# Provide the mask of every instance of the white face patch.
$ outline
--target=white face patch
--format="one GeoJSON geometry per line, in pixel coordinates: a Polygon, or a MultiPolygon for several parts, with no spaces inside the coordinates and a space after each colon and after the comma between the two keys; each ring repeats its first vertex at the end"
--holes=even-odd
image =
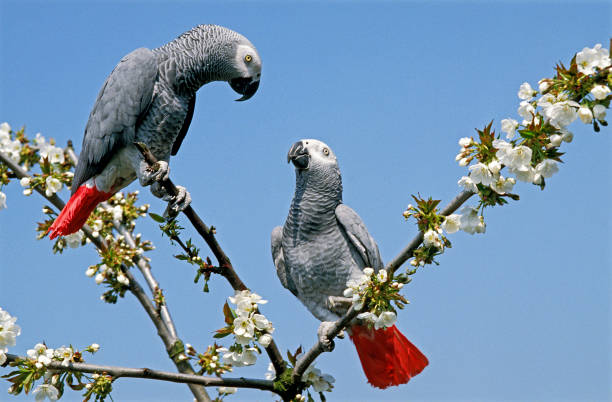
{"type": "Polygon", "coordinates": [[[253,81],[258,81],[260,78],[262,65],[261,60],[257,52],[253,47],[246,45],[239,45],[237,49],[235,63],[238,70],[239,70],[243,77],[252,77],[253,81]]]}
{"type": "Polygon", "coordinates": [[[312,161],[318,161],[322,164],[337,164],[336,156],[328,145],[323,142],[319,140],[313,139],[303,139],[301,141],[303,145],[308,151],[310,155],[312,161]]]}

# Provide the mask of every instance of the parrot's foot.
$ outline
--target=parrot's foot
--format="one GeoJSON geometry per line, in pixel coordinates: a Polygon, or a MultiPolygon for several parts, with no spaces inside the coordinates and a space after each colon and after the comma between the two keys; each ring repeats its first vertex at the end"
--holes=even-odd
{"type": "Polygon", "coordinates": [[[155,196],[168,202],[168,205],[164,213],[164,217],[174,217],[187,208],[190,204],[192,200],[190,195],[184,186],[176,186],[177,192],[176,196],[172,196],[166,192],[164,188],[158,182],[154,182],[151,186],[151,191],[155,196]]]}
{"type": "Polygon", "coordinates": [[[152,185],[150,184],[157,182],[161,182],[169,179],[169,167],[167,162],[163,161],[159,161],[155,164],[150,167],[143,160],[140,167],[141,172],[140,179],[140,184],[144,186],[152,185]]]}
{"type": "Polygon", "coordinates": [[[320,325],[317,332],[318,338],[322,345],[325,351],[330,352],[334,350],[335,344],[332,338],[329,337],[329,334],[332,328],[335,323],[330,321],[323,321],[320,325]]]}
{"type": "Polygon", "coordinates": [[[337,314],[341,316],[345,314],[347,310],[351,307],[352,303],[352,299],[350,298],[338,296],[329,296],[326,301],[326,305],[328,309],[337,314]]]}

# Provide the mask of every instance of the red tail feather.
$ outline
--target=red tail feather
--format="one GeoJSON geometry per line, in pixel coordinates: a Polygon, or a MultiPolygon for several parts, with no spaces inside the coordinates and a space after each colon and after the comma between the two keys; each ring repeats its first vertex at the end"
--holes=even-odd
{"type": "Polygon", "coordinates": [[[356,325],[351,328],[352,332],[351,338],[355,345],[365,374],[369,383],[378,388],[385,388],[406,383],[414,376],[420,373],[428,364],[427,358],[394,326],[384,329],[375,330],[356,325]]]}
{"type": "Polygon", "coordinates": [[[113,194],[100,191],[96,188],[95,184],[90,187],[86,184],[82,184],[71,197],[54,222],[49,229],[51,240],[58,236],[63,236],[77,232],[85,223],[88,217],[98,204],[110,198],[113,194]]]}

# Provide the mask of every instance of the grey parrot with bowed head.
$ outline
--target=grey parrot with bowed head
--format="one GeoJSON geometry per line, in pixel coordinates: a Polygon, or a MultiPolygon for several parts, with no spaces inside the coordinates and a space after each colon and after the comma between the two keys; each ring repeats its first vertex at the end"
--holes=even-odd
{"type": "Polygon", "coordinates": [[[227,81],[233,90],[242,95],[237,101],[247,100],[255,94],[259,86],[262,64],[257,50],[245,37],[229,29],[214,25],[200,25],[183,34],[168,44],[152,50],[144,48],[137,49],[125,56],[106,79],[90,114],[85,131],[82,148],[72,185],[72,197],[50,228],[51,238],[76,232],[80,229],[98,203],[104,201],[137,178],[142,186],[150,185],[153,194],[170,202],[169,209],[176,214],[189,205],[191,196],[180,185],[177,197],[170,197],[159,183],[169,175],[168,161],[171,155],[176,155],[187,132],[193,116],[197,89],[212,81],[227,81]],[[151,172],[133,142],[143,142],[160,162],[158,171],[151,172]]]}
{"type": "MultiPolygon", "coordinates": [[[[278,276],[283,286],[292,292],[322,324],[318,331],[319,338],[329,349],[333,346],[327,334],[332,321],[336,321],[348,308],[347,300],[342,296],[349,280],[359,281],[366,266],[378,271],[384,267],[377,245],[360,218],[354,210],[342,203],[342,180],[336,157],[328,145],[318,140],[307,139],[295,142],[288,154],[288,160],[295,165],[296,179],[296,188],[284,227],[273,228],[271,239],[272,254],[278,276]]],[[[421,372],[428,363],[427,358],[394,327],[375,330],[356,322],[351,325],[349,332],[358,352],[366,376],[371,384],[380,388],[406,383],[412,377],[421,372]]]]}

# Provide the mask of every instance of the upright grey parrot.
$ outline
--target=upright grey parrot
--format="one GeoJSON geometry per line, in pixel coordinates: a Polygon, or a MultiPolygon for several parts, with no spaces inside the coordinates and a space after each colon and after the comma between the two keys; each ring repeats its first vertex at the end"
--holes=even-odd
{"type": "Polygon", "coordinates": [[[247,100],[255,94],[259,86],[262,62],[254,46],[243,36],[229,29],[214,25],[199,25],[164,46],[154,49],[139,48],[125,56],[114,69],[106,80],[91,111],[85,131],[82,148],[72,184],[72,196],[49,230],[51,239],[78,231],[96,206],[138,178],[142,186],[151,185],[152,194],[170,201],[169,208],[176,213],[188,206],[191,200],[185,188],[179,186],[179,195],[170,198],[158,182],[169,175],[168,161],[171,155],[176,154],[187,132],[193,116],[197,89],[211,81],[227,81],[234,90],[243,96],[238,101],[247,100]],[[151,173],[133,142],[144,142],[160,162],[160,169],[151,173]]]}
{"type": "MultiPolygon", "coordinates": [[[[290,149],[287,159],[295,164],[296,188],[287,219],[283,227],[273,228],[271,239],[272,254],[278,276],[283,286],[291,291],[322,323],[318,330],[319,338],[325,345],[332,346],[327,334],[332,322],[338,320],[351,303],[341,305],[343,293],[350,279],[358,281],[362,276],[364,267],[370,267],[377,271],[384,267],[377,245],[360,218],[354,210],[342,203],[342,180],[336,157],[330,148],[323,142],[311,138],[296,142],[290,149]]],[[[412,377],[421,372],[428,363],[427,358],[394,327],[376,330],[354,322],[348,330],[358,352],[366,376],[371,384],[380,388],[406,383],[412,377]]]]}

